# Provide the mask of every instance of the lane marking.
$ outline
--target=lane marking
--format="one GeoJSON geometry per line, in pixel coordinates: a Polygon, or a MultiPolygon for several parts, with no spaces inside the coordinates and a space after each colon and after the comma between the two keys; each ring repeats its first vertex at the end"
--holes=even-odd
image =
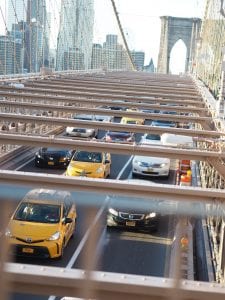
{"type": "Polygon", "coordinates": [[[125,170],[128,166],[133,158],[133,155],[132,155],[124,166],[121,170],[117,177],[116,176],[116,180],[120,179],[120,178],[125,170]]]}
{"type": "MultiPolygon", "coordinates": [[[[99,210],[93,222],[86,232],[84,236],[80,242],[76,250],[66,266],[65,269],[71,269],[74,264],[75,263],[83,248],[92,231],[93,228],[98,221],[101,216],[102,215],[107,204],[109,199],[109,196],[106,196],[104,203],[99,210]]],[[[132,155],[128,160],[124,166],[121,170],[116,178],[116,180],[119,180],[125,170],[130,163],[133,157],[132,155]]],[[[47,299],[50,300],[55,300],[56,298],[56,296],[51,296],[47,299]]],[[[99,241],[103,238],[104,233],[105,235],[105,230],[104,228],[103,232],[100,237],[99,241]]],[[[100,245],[100,244],[98,241],[98,245],[100,245]]]]}
{"type": "Polygon", "coordinates": [[[31,159],[26,162],[15,169],[15,171],[17,171],[21,169],[32,161],[34,160],[33,156],[31,159]]]}

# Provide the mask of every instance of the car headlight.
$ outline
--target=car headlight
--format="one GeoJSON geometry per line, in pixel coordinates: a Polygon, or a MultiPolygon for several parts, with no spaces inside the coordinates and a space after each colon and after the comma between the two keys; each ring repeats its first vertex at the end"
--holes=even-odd
{"type": "Polygon", "coordinates": [[[159,167],[165,167],[169,164],[167,163],[163,163],[159,165],[161,166],[159,167]]]}
{"type": "Polygon", "coordinates": [[[53,241],[58,240],[60,237],[60,232],[58,231],[56,232],[51,236],[46,240],[53,241]]]}
{"type": "Polygon", "coordinates": [[[101,167],[100,167],[94,172],[98,173],[98,174],[103,172],[103,168],[101,167]]]}
{"type": "Polygon", "coordinates": [[[67,168],[66,173],[66,175],[71,175],[73,172],[73,167],[69,165],[67,168]]]}
{"type": "Polygon", "coordinates": [[[9,228],[6,228],[5,235],[7,237],[12,238],[13,236],[9,228]]]}
{"type": "Polygon", "coordinates": [[[156,213],[154,212],[150,213],[145,216],[146,219],[155,218],[156,217],[156,213]]]}
{"type": "Polygon", "coordinates": [[[36,156],[37,158],[41,158],[42,157],[37,151],[36,156]]]}
{"type": "Polygon", "coordinates": [[[68,157],[66,156],[64,157],[60,157],[59,161],[64,161],[68,159],[68,157]]]}
{"type": "Polygon", "coordinates": [[[113,215],[118,216],[118,212],[114,209],[113,208],[109,208],[108,210],[110,214],[111,213],[113,215]]]}

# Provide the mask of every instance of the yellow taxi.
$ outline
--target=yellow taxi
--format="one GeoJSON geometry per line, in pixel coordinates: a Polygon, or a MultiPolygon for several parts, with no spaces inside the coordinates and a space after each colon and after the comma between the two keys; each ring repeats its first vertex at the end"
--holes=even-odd
{"type": "Polygon", "coordinates": [[[17,256],[22,256],[46,258],[59,258],[63,257],[64,249],[73,235],[76,225],[76,220],[77,216],[76,211],[76,207],[70,193],[66,191],[62,191],[43,189],[34,189],[27,193],[17,207],[10,220],[5,233],[13,252],[17,256]]]}
{"type": "Polygon", "coordinates": [[[76,151],[73,156],[67,168],[66,173],[67,176],[82,176],[96,178],[106,178],[110,175],[111,159],[111,155],[108,153],[94,152],[80,151],[76,151]]]}
{"type": "MultiPolygon", "coordinates": [[[[130,124],[143,125],[145,121],[145,119],[143,118],[127,117],[122,117],[121,122],[119,123],[124,124],[130,124]]],[[[138,110],[134,108],[130,108],[132,109],[127,109],[126,111],[130,112],[135,111],[133,112],[138,112],[138,110]]]]}

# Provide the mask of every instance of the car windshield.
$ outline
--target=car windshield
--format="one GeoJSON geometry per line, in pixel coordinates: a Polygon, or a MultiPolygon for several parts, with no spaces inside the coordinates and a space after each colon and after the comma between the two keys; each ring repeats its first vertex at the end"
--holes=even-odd
{"type": "Polygon", "coordinates": [[[55,205],[38,203],[22,202],[20,206],[18,208],[15,214],[13,219],[15,220],[19,220],[28,222],[47,223],[58,223],[60,219],[60,207],[59,205],[55,205]]]}
{"type": "Polygon", "coordinates": [[[127,120],[127,124],[136,124],[138,122],[135,120],[127,120]]]}
{"type": "Polygon", "coordinates": [[[87,116],[89,115],[85,116],[80,116],[76,115],[72,118],[80,120],[92,120],[95,118],[92,116],[87,116]]]}
{"type": "Polygon", "coordinates": [[[154,134],[149,134],[145,136],[145,139],[148,140],[159,140],[160,141],[161,139],[160,135],[154,134]]]}
{"type": "Polygon", "coordinates": [[[165,121],[161,120],[156,120],[158,121],[152,121],[152,125],[157,126],[162,126],[160,125],[169,126],[175,126],[175,123],[173,121],[169,121],[163,120],[165,121]]]}
{"type": "Polygon", "coordinates": [[[45,153],[57,153],[61,155],[66,155],[68,151],[69,150],[64,149],[60,149],[49,147],[51,148],[41,148],[41,151],[45,153]]]}
{"type": "Polygon", "coordinates": [[[75,161],[88,162],[101,163],[102,161],[102,153],[94,152],[78,151],[74,154],[72,161],[75,161]]]}
{"type": "Polygon", "coordinates": [[[118,136],[122,136],[123,138],[123,136],[128,137],[126,136],[131,136],[131,133],[127,132],[112,132],[114,131],[106,133],[109,135],[115,136],[114,135],[118,136]]]}

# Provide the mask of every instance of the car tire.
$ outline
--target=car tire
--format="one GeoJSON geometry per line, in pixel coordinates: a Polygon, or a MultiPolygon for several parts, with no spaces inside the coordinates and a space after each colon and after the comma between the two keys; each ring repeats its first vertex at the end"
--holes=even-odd
{"type": "Polygon", "coordinates": [[[35,159],[34,163],[35,167],[36,167],[40,168],[41,166],[41,164],[38,164],[35,159]]]}

